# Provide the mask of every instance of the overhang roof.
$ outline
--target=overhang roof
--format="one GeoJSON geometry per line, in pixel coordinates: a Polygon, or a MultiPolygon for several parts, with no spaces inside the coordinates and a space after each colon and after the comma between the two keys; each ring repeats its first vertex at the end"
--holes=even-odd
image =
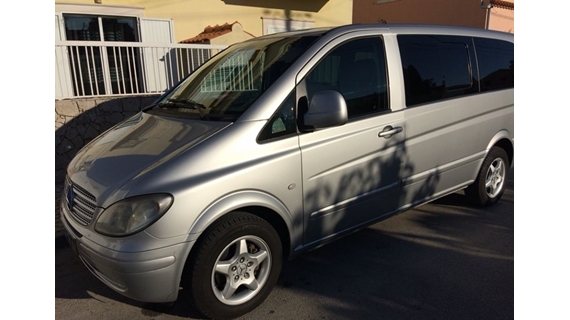
{"type": "Polygon", "coordinates": [[[503,0],[491,0],[490,3],[493,7],[495,7],[514,11],[514,2],[505,1],[503,0]]]}

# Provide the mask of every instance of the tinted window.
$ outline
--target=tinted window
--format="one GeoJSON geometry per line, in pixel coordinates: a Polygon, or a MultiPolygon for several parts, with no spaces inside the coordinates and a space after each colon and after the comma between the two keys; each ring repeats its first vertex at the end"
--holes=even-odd
{"type": "Polygon", "coordinates": [[[345,43],[334,49],[304,78],[309,102],[314,93],[323,90],[335,90],[341,93],[346,100],[348,111],[348,117],[350,118],[382,111],[388,110],[387,84],[384,47],[381,38],[366,38],[355,40],[345,43]]]}
{"type": "Polygon", "coordinates": [[[472,74],[472,47],[470,38],[453,36],[411,35],[399,35],[398,39],[404,76],[406,101],[407,106],[411,106],[457,96],[478,92],[477,84],[472,74]]]}
{"type": "Polygon", "coordinates": [[[474,40],[477,56],[479,71],[481,91],[487,91],[514,88],[514,43],[492,39],[475,38],[474,40]]]}

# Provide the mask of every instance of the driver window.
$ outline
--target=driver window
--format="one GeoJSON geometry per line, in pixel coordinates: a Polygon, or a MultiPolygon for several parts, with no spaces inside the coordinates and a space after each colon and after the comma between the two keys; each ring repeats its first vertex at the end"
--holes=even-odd
{"type": "Polygon", "coordinates": [[[326,90],[336,90],[342,94],[347,104],[349,119],[356,117],[389,110],[388,101],[384,46],[380,37],[357,39],[344,43],[331,51],[325,58],[318,63],[305,79],[308,101],[310,101],[315,92],[326,90]]]}

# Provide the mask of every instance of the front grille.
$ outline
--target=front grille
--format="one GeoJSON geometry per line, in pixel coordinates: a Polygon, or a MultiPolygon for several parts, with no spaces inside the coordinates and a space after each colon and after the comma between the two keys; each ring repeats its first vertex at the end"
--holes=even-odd
{"type": "Polygon", "coordinates": [[[86,226],[90,223],[93,218],[96,207],[96,198],[86,190],[71,182],[70,178],[66,179],[64,192],[65,202],[73,219],[80,224],[86,226]]]}

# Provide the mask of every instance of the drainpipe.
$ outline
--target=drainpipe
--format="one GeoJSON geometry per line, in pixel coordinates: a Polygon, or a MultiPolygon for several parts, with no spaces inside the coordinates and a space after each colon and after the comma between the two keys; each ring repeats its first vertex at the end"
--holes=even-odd
{"type": "Polygon", "coordinates": [[[480,7],[486,9],[485,18],[485,29],[489,29],[490,11],[493,6],[492,6],[490,2],[488,5],[484,5],[484,0],[480,0],[480,7]]]}

